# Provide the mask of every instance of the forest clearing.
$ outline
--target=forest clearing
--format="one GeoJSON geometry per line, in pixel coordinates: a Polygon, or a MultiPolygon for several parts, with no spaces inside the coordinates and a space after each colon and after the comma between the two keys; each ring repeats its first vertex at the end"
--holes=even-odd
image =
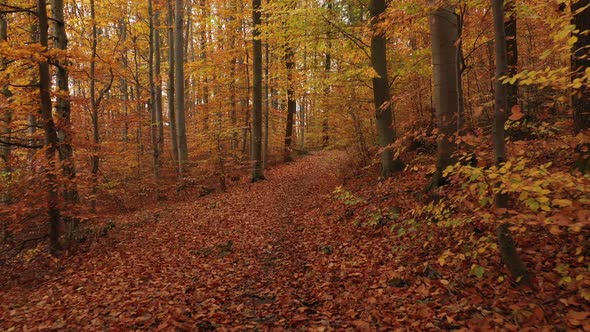
{"type": "Polygon", "coordinates": [[[590,331],[590,0],[272,0],[0,0],[0,331],[407,331],[590,331]]]}

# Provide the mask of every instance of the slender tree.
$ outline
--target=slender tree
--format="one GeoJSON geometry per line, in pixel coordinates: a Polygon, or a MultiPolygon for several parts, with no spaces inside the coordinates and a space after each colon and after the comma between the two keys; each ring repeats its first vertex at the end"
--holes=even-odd
{"type": "Polygon", "coordinates": [[[168,30],[168,73],[167,96],[168,114],[170,126],[170,138],[172,152],[174,161],[178,163],[178,153],[179,151],[176,124],[175,103],[175,61],[174,28],[174,13],[172,0],[167,1],[168,9],[167,22],[169,27],[168,30]]]}
{"type": "Polygon", "coordinates": [[[284,162],[289,162],[293,160],[291,155],[293,136],[293,130],[294,118],[296,111],[296,103],[293,78],[293,71],[295,66],[294,57],[294,49],[288,44],[285,51],[285,61],[287,72],[287,110],[286,129],[284,143],[283,158],[284,162]]]}
{"type": "Polygon", "coordinates": [[[184,176],[184,171],[185,165],[188,159],[188,151],[185,116],[185,96],[184,67],[183,36],[183,9],[184,7],[183,0],[175,0],[175,27],[174,31],[175,73],[175,109],[178,151],[178,168],[180,177],[184,176]]]}
{"type": "MultiPolygon", "coordinates": [[[[492,6],[494,21],[495,49],[496,65],[495,88],[495,99],[493,133],[493,140],[495,163],[499,167],[507,161],[507,156],[504,135],[504,126],[508,109],[508,90],[506,84],[502,83],[501,78],[505,76],[508,72],[507,50],[504,20],[504,0],[492,0],[492,6]]],[[[519,281],[526,283],[530,283],[530,278],[528,272],[517,251],[515,242],[510,231],[510,224],[506,222],[502,222],[496,230],[502,258],[512,275],[519,281]]],[[[508,208],[508,196],[499,192],[495,195],[495,206],[498,208],[508,208]]]]}
{"type": "Polygon", "coordinates": [[[251,144],[252,164],[251,182],[255,182],[264,179],[262,159],[262,47],[260,38],[261,18],[261,0],[252,0],[253,40],[253,101],[252,124],[252,140],[251,144]]]}
{"type": "MultiPolygon", "coordinates": [[[[515,0],[506,0],[504,5],[506,17],[504,22],[505,27],[506,39],[507,56],[508,76],[515,76],[518,72],[518,56],[517,33],[517,20],[515,0]]],[[[518,86],[516,81],[514,84],[507,86],[507,112],[511,112],[512,108],[516,105],[518,105],[518,86]]]]}
{"type": "Polygon", "coordinates": [[[394,154],[391,146],[397,138],[393,126],[393,110],[389,88],[389,83],[387,69],[387,52],[385,30],[380,24],[382,16],[386,9],[386,0],[371,0],[369,4],[369,8],[371,16],[371,43],[370,47],[371,57],[371,64],[377,75],[372,81],[373,85],[373,90],[376,122],[379,138],[378,140],[381,151],[381,176],[385,178],[391,176],[392,172],[401,170],[401,163],[398,159],[394,161],[394,154]]]}
{"type": "MultiPolygon", "coordinates": [[[[53,255],[57,254],[60,249],[59,237],[60,235],[60,212],[58,204],[59,195],[58,192],[58,183],[55,171],[56,154],[58,143],[58,138],[56,128],[52,114],[51,89],[51,81],[49,64],[47,58],[43,58],[38,64],[39,70],[39,94],[41,107],[40,114],[43,123],[43,127],[45,136],[44,143],[46,162],[45,169],[47,196],[47,209],[49,220],[49,228],[50,250],[53,255]]],[[[39,25],[39,42],[44,51],[48,51],[48,24],[47,5],[46,0],[37,0],[37,13],[39,25]]]]}

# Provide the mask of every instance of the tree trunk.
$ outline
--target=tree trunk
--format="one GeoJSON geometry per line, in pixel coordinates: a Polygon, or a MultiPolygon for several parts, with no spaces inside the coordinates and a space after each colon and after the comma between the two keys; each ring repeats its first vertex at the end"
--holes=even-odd
{"type": "Polygon", "coordinates": [[[90,11],[92,23],[92,39],[90,71],[90,98],[92,119],[94,151],[90,161],[92,165],[91,169],[93,185],[93,197],[91,202],[92,210],[95,211],[96,207],[96,195],[98,188],[98,175],[100,159],[98,153],[98,146],[100,142],[100,138],[98,118],[98,109],[96,93],[96,70],[97,48],[97,40],[98,34],[95,16],[95,0],[90,0],[90,11]]]}
{"type": "Polygon", "coordinates": [[[270,105],[270,99],[269,95],[270,87],[270,75],[269,77],[270,59],[269,45],[267,41],[265,44],[265,65],[264,82],[265,80],[264,89],[264,101],[265,105],[264,110],[264,121],[263,126],[264,126],[263,149],[262,147],[263,153],[262,157],[263,163],[263,168],[267,168],[269,149],[269,127],[270,105]]]}
{"type": "MultiPolygon", "coordinates": [[[[56,109],[58,117],[57,128],[59,129],[58,136],[60,142],[59,147],[59,154],[63,172],[68,181],[65,186],[64,197],[69,203],[75,203],[79,201],[79,195],[74,180],[76,176],[76,170],[73,156],[71,125],[70,113],[71,113],[69,86],[69,78],[68,71],[69,61],[56,58],[56,84],[59,92],[56,98],[56,109]]],[[[64,4],[63,0],[51,0],[52,13],[53,17],[52,21],[54,38],[54,44],[56,49],[66,52],[68,43],[65,26],[64,9],[64,4]]]]}
{"type": "Polygon", "coordinates": [[[458,36],[458,17],[455,13],[453,7],[443,5],[430,14],[430,21],[432,56],[434,83],[434,105],[436,112],[437,126],[439,133],[437,141],[437,156],[436,169],[428,189],[434,189],[441,185],[444,181],[442,173],[447,166],[453,163],[452,157],[455,147],[453,142],[457,129],[458,95],[457,54],[456,43],[458,36]]]}
{"type": "Polygon", "coordinates": [[[371,16],[371,31],[372,29],[370,52],[371,50],[371,64],[377,75],[377,77],[372,78],[376,124],[379,138],[378,140],[381,151],[381,177],[386,178],[391,176],[392,172],[401,170],[401,162],[398,160],[394,161],[393,151],[391,146],[394,142],[396,137],[393,125],[393,117],[387,69],[387,53],[386,38],[384,30],[380,25],[381,16],[386,10],[386,0],[371,0],[369,4],[369,8],[371,16]]]}
{"type": "MultiPolygon", "coordinates": [[[[120,77],[120,87],[122,103],[124,121],[122,133],[122,138],[124,142],[128,142],[129,136],[129,129],[128,114],[129,116],[128,108],[129,99],[128,82],[125,76],[120,77]]],[[[120,35],[122,44],[126,44],[127,40],[127,24],[126,19],[121,19],[119,23],[120,35]]],[[[126,47],[121,56],[121,60],[124,68],[128,68],[128,54],[126,47]]]]}
{"type": "Polygon", "coordinates": [[[252,170],[251,181],[254,182],[264,179],[262,160],[262,50],[260,37],[261,19],[261,0],[252,0],[253,38],[253,103],[252,126],[252,141],[251,150],[252,170]]]}
{"type": "MultiPolygon", "coordinates": [[[[577,36],[578,40],[573,44],[571,67],[572,65],[572,80],[580,79],[585,75],[585,71],[590,65],[590,59],[588,56],[588,48],[590,45],[590,36],[587,32],[590,28],[590,8],[587,7],[590,5],[590,0],[577,0],[572,5],[572,10],[574,14],[573,23],[580,32],[577,36]],[[585,8],[584,10],[580,12],[581,8],[585,8]]],[[[576,134],[584,130],[590,129],[590,92],[584,84],[572,97],[572,102],[574,118],[574,130],[576,134]]]]}
{"type": "MultiPolygon", "coordinates": [[[[59,238],[60,234],[60,211],[58,205],[58,183],[55,173],[56,169],[55,164],[55,160],[58,142],[58,138],[56,129],[52,114],[52,105],[50,92],[51,88],[51,79],[50,75],[49,64],[47,60],[39,61],[39,89],[41,109],[41,115],[45,136],[44,144],[46,160],[47,163],[45,167],[47,192],[47,210],[49,218],[49,228],[50,250],[53,255],[56,255],[60,248],[59,238]]],[[[39,41],[44,51],[48,51],[48,21],[46,0],[37,0],[37,12],[39,23],[39,41]]]]}
{"type": "Polygon", "coordinates": [[[292,147],[293,129],[294,116],[296,112],[296,102],[295,98],[294,93],[293,71],[295,66],[294,59],[294,53],[293,49],[287,45],[285,53],[285,58],[287,73],[287,110],[286,129],[284,142],[283,161],[285,162],[289,162],[293,160],[291,154],[292,147]]]}
{"type": "Polygon", "coordinates": [[[161,168],[163,152],[164,150],[164,130],[163,107],[163,97],[161,71],[161,35],[160,31],[161,19],[161,10],[158,8],[154,15],[154,68],[155,90],[155,101],[156,111],[155,118],[157,129],[157,134],[158,166],[159,170],[161,168]]]}
{"type": "MultiPolygon", "coordinates": [[[[504,22],[504,0],[492,0],[492,6],[494,21],[495,49],[496,65],[495,88],[495,104],[493,134],[494,152],[496,165],[500,167],[507,159],[504,137],[504,126],[508,104],[507,95],[507,86],[499,79],[508,73],[506,38],[504,22]]],[[[502,223],[496,230],[501,253],[503,261],[507,266],[513,277],[519,282],[530,283],[530,278],[525,266],[517,252],[515,243],[511,234],[508,223],[502,223]]],[[[497,208],[508,208],[508,198],[506,194],[498,193],[495,198],[495,204],[497,208]]]]}
{"type": "Polygon", "coordinates": [[[156,93],[156,89],[154,75],[154,53],[155,41],[153,4],[153,0],[148,0],[148,11],[149,33],[148,69],[148,75],[150,98],[149,97],[150,115],[150,135],[152,147],[153,164],[152,166],[154,177],[159,179],[160,175],[160,169],[158,133],[158,128],[156,116],[157,112],[156,93]]]}
{"type": "Polygon", "coordinates": [[[178,164],[178,152],[179,150],[178,145],[176,124],[175,103],[175,66],[174,27],[174,15],[173,6],[171,0],[168,0],[168,14],[167,18],[168,28],[168,60],[169,64],[168,71],[168,90],[167,96],[170,127],[171,147],[174,161],[178,164]]]}
{"type": "MultiPolygon", "coordinates": [[[[506,37],[507,59],[508,76],[515,76],[518,72],[518,57],[517,34],[517,21],[515,9],[515,0],[506,0],[504,6],[506,15],[508,15],[504,22],[506,37]]],[[[511,113],[512,108],[518,104],[518,86],[516,82],[507,86],[507,115],[511,113]]]]}
{"type": "Polygon", "coordinates": [[[175,28],[174,32],[175,70],[175,103],[177,135],[179,162],[178,163],[179,175],[182,179],[184,175],[184,168],[188,158],[188,151],[186,130],[185,117],[185,98],[184,75],[184,68],[183,39],[183,0],[175,0],[175,28]]]}

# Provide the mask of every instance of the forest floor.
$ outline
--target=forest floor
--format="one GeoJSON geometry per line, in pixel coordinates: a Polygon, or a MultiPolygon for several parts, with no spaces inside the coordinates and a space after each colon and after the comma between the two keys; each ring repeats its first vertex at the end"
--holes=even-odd
{"type": "MultiPolygon", "coordinates": [[[[254,184],[243,182],[224,193],[217,193],[188,202],[172,203],[115,217],[110,231],[75,254],[53,259],[35,252],[17,268],[8,264],[0,265],[0,331],[37,330],[41,331],[94,330],[230,331],[253,330],[293,331],[478,330],[563,330],[577,326],[582,330],[587,314],[582,303],[567,303],[567,290],[535,291],[497,280],[498,271],[483,280],[469,274],[469,267],[437,264],[442,250],[425,250],[427,242],[403,243],[386,227],[366,229],[350,221],[359,211],[341,203],[343,190],[333,192],[343,182],[339,170],[345,156],[340,152],[321,152],[269,169],[266,180],[254,184]]],[[[406,179],[406,185],[390,186],[385,194],[375,178],[357,179],[357,187],[378,189],[365,199],[403,207],[413,179],[406,179]]],[[[444,249],[446,239],[435,247],[444,249]]],[[[345,201],[355,198],[349,193],[345,201]]]]}

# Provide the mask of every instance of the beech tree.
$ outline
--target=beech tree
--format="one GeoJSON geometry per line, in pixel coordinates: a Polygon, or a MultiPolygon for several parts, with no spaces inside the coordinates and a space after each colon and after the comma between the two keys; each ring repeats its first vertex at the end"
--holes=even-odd
{"type": "Polygon", "coordinates": [[[429,188],[435,188],[442,184],[443,178],[442,174],[445,168],[453,163],[452,157],[455,149],[454,141],[457,130],[458,97],[457,84],[457,54],[456,47],[458,27],[458,18],[453,8],[446,3],[444,3],[429,14],[430,26],[434,83],[434,93],[433,97],[438,131],[436,169],[429,188]]]}
{"type": "Polygon", "coordinates": [[[253,101],[252,124],[252,142],[251,148],[252,170],[251,179],[253,183],[264,179],[262,157],[262,44],[260,39],[261,15],[261,0],[252,0],[252,16],[253,28],[252,33],[253,39],[252,43],[253,47],[253,101]]]}
{"type": "MultiPolygon", "coordinates": [[[[49,222],[49,229],[50,249],[53,254],[57,254],[60,248],[59,238],[60,234],[60,216],[58,186],[57,178],[55,173],[56,169],[55,160],[58,143],[58,138],[55,124],[52,116],[51,87],[50,67],[49,66],[48,57],[40,60],[38,65],[39,71],[39,96],[41,107],[40,114],[43,124],[44,134],[45,138],[44,143],[46,161],[44,170],[46,179],[47,203],[47,210],[49,222]]],[[[37,14],[39,25],[39,44],[43,48],[44,52],[48,52],[48,24],[47,5],[46,0],[37,0],[37,14]]]]}
{"type": "Polygon", "coordinates": [[[394,162],[394,155],[392,146],[396,137],[393,119],[393,110],[389,87],[390,87],[387,70],[387,54],[386,39],[384,27],[380,24],[382,17],[386,9],[386,0],[371,0],[369,3],[369,9],[371,16],[371,42],[370,46],[371,64],[377,75],[372,80],[376,122],[379,139],[378,138],[381,158],[381,176],[385,178],[391,176],[392,172],[401,170],[401,162],[397,158],[394,162]]]}
{"type": "MultiPolygon", "coordinates": [[[[495,99],[493,133],[493,143],[495,160],[496,166],[501,167],[507,160],[507,156],[504,131],[504,126],[508,109],[508,97],[507,86],[502,82],[501,78],[505,77],[508,73],[508,61],[504,20],[504,0],[492,0],[492,6],[494,21],[494,32],[496,68],[495,87],[495,99]]],[[[497,236],[500,247],[500,251],[503,260],[516,280],[526,283],[530,283],[530,276],[516,249],[516,245],[510,231],[510,224],[506,222],[502,222],[497,228],[497,236]]],[[[508,208],[508,196],[498,188],[495,197],[495,207],[503,209],[508,208]]]]}
{"type": "Polygon", "coordinates": [[[184,176],[184,171],[185,165],[188,159],[188,151],[185,116],[185,90],[184,63],[183,40],[183,12],[184,7],[183,0],[175,0],[175,14],[174,37],[174,56],[175,79],[174,86],[176,127],[177,131],[179,177],[184,176]]]}

